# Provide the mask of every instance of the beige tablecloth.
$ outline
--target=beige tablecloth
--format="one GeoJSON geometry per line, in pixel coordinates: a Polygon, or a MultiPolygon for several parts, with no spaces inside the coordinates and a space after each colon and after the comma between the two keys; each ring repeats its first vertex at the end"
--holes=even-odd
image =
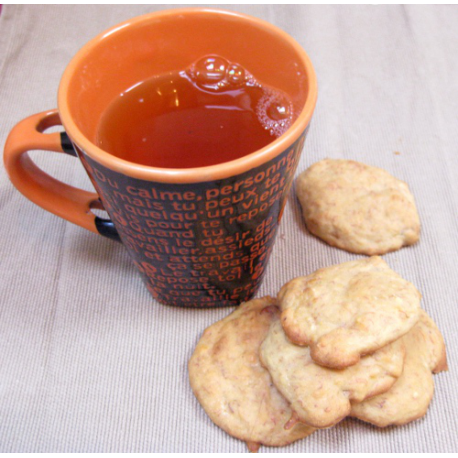
{"type": "MultiPolygon", "coordinates": [[[[247,451],[243,443],[227,435],[210,421],[189,389],[186,364],[204,328],[230,313],[230,309],[194,310],[163,307],[152,300],[121,246],[64,221],[31,204],[14,189],[1,165],[0,169],[0,452],[162,452],[247,451]]],[[[434,452],[457,451],[458,378],[457,374],[458,276],[457,261],[458,149],[458,7],[371,6],[361,7],[255,6],[229,6],[227,8],[261,17],[286,30],[307,50],[316,68],[319,84],[319,99],[298,172],[324,157],[356,159],[383,168],[407,182],[415,195],[422,223],[422,238],[417,245],[383,256],[390,266],[417,286],[423,295],[422,305],[435,320],[446,338],[450,370],[435,377],[436,393],[426,417],[406,426],[381,430],[351,419],[280,450],[292,452],[434,452]]],[[[12,126],[26,116],[56,106],[56,92],[61,73],[75,52],[92,37],[115,23],[165,6],[5,6],[0,17],[0,138],[2,146],[12,126]]],[[[301,219],[299,204],[291,193],[263,285],[258,295],[275,294],[285,281],[326,266],[359,257],[330,247],[308,234],[301,219]]],[[[36,151],[32,156],[43,169],[71,185],[92,189],[81,165],[73,157],[36,151]]]]}

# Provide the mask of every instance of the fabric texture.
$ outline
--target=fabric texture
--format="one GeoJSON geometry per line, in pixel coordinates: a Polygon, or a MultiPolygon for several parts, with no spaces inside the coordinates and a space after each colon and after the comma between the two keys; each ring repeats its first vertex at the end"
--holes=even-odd
{"type": "MultiPolygon", "coordinates": [[[[187,363],[204,328],[229,314],[233,309],[197,310],[161,306],[151,298],[122,246],[51,215],[27,200],[11,185],[4,168],[0,165],[0,452],[246,452],[246,446],[214,425],[195,399],[188,381],[187,363]]],[[[458,6],[385,6],[321,7],[315,6],[231,5],[224,8],[257,16],[286,30],[306,49],[316,69],[319,86],[318,102],[297,174],[324,157],[352,159],[385,169],[392,175],[407,182],[415,198],[422,226],[420,241],[416,245],[382,256],[392,269],[414,284],[423,295],[422,305],[444,334],[450,370],[434,376],[436,393],[425,418],[408,425],[381,430],[353,418],[278,450],[262,447],[260,451],[315,452],[457,452],[458,375],[457,371],[458,271],[455,260],[458,247],[458,28],[458,6]]],[[[0,139],[2,147],[13,125],[27,116],[56,106],[57,87],[63,70],[79,48],[96,34],[131,17],[168,7],[156,5],[88,6],[3,6],[0,19],[0,139]]],[[[302,219],[300,207],[292,189],[263,284],[257,296],[274,295],[290,279],[310,273],[319,268],[362,257],[326,245],[308,233],[302,219]]],[[[31,155],[44,170],[70,185],[93,190],[80,162],[68,156],[36,150],[31,155]]]]}

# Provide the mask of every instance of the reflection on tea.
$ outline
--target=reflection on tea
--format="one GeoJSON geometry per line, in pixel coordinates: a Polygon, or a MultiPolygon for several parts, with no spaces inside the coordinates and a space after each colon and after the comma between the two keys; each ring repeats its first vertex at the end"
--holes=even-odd
{"type": "Polygon", "coordinates": [[[138,164],[164,168],[186,168],[208,166],[233,160],[249,154],[269,144],[286,131],[295,119],[291,101],[283,92],[261,84],[243,67],[218,56],[206,56],[183,71],[157,76],[141,82],[124,91],[105,111],[98,126],[97,139],[98,146],[113,155],[138,164]]]}

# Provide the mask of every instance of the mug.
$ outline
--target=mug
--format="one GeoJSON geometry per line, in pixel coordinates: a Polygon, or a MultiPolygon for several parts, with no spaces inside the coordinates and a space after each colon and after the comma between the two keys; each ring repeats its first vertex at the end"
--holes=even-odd
{"type": "Polygon", "coordinates": [[[191,8],[162,11],[138,17],[115,26],[92,39],[74,57],[65,69],[58,89],[58,109],[39,113],[21,121],[12,130],[5,145],[4,160],[6,169],[14,186],[30,200],[52,213],[93,232],[121,242],[126,248],[152,296],[162,304],[191,307],[233,306],[248,300],[255,294],[263,278],[317,98],[317,83],[312,63],[301,46],[283,31],[260,19],[233,12],[203,8],[191,8]],[[257,151],[229,162],[197,168],[169,169],[141,165],[112,155],[98,147],[95,139],[98,122],[110,103],[126,89],[152,76],[183,69],[204,55],[222,55],[248,69],[261,81],[288,94],[299,116],[285,133],[257,151]],[[69,186],[46,174],[33,163],[27,152],[36,149],[62,152],[79,158],[97,193],[92,193],[69,186]],[[65,132],[45,133],[46,128],[62,125],[65,132]],[[106,210],[110,219],[98,217],[93,209],[106,210]]]}

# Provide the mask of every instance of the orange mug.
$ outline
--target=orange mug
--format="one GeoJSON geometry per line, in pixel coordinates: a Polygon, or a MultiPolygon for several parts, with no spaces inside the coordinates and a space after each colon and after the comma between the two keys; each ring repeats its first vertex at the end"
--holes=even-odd
{"type": "Polygon", "coordinates": [[[15,126],[7,139],[4,155],[5,166],[14,186],[30,200],[54,214],[94,232],[122,242],[139,270],[150,293],[161,303],[180,306],[211,307],[238,304],[252,298],[262,281],[317,98],[317,85],[314,69],[304,50],[285,32],[262,20],[233,12],[203,8],[192,8],[157,12],[132,19],[111,28],[88,42],[73,58],[64,72],[58,91],[58,109],[33,115],[15,126]],[[205,55],[219,55],[248,68],[262,83],[286,92],[298,114],[296,120],[285,133],[257,151],[232,161],[202,167],[169,169],[142,165],[110,154],[96,145],[97,124],[110,103],[126,89],[152,76],[181,70],[205,55]],[[68,153],[80,159],[97,193],[87,192],[67,185],[44,173],[30,159],[28,151],[37,149],[68,153]],[[62,124],[66,132],[45,134],[46,128],[62,124]],[[106,210],[110,219],[100,218],[91,211],[96,208],[106,210]]]}

